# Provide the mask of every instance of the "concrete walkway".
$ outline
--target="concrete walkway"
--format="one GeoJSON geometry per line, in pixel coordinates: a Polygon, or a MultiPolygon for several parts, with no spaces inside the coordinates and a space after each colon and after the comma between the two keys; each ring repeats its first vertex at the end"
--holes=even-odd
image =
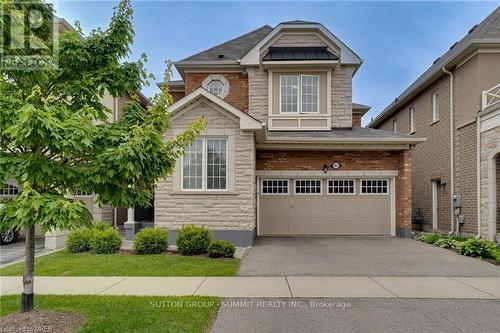
{"type": "MultiPolygon", "coordinates": [[[[432,298],[455,299],[500,299],[500,278],[438,277],[288,277],[35,277],[35,294],[63,294],[120,295],[190,296],[188,295],[253,298],[259,297],[284,298],[339,297],[370,298],[432,298]]],[[[1,276],[0,281],[0,295],[15,294],[21,293],[22,287],[22,277],[13,277],[1,276]]]]}

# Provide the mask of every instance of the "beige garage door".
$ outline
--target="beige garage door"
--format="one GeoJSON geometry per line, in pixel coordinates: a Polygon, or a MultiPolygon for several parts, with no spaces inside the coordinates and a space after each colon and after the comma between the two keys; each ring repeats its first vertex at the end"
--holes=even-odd
{"type": "Polygon", "coordinates": [[[391,192],[389,179],[333,179],[261,179],[259,194],[259,235],[391,235],[391,192]]]}

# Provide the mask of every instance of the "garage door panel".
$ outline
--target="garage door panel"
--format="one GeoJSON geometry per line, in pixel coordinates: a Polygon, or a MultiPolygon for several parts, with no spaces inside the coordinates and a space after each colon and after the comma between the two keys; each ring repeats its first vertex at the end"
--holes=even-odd
{"type": "Polygon", "coordinates": [[[300,195],[295,194],[283,195],[260,195],[259,200],[259,234],[264,235],[295,235],[306,234],[315,235],[320,234],[343,235],[391,235],[391,197],[390,193],[378,195],[363,195],[358,192],[360,182],[359,178],[356,182],[356,194],[352,195],[337,194],[326,194],[326,180],[323,181],[323,195],[300,195]]]}

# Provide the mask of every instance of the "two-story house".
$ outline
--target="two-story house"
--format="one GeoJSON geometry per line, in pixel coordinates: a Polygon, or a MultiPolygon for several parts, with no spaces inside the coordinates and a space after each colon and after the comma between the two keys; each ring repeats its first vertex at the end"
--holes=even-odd
{"type": "MultiPolygon", "coordinates": [[[[424,140],[409,135],[360,127],[360,119],[369,107],[352,102],[352,80],[363,62],[358,55],[321,24],[312,22],[293,21],[282,23],[273,28],[268,25],[174,63],[183,80],[171,82],[170,87],[176,102],[168,108],[172,128],[164,136],[172,137],[184,130],[195,119],[203,117],[208,121],[208,127],[186,151],[171,177],[159,182],[154,200],[154,226],[168,228],[171,242],[175,239],[177,229],[186,223],[208,226],[218,238],[226,239],[242,246],[252,245],[254,236],[278,235],[409,235],[411,224],[411,147],[424,140]]],[[[125,225],[134,229],[137,222],[130,220],[125,225]]]]}
{"type": "Polygon", "coordinates": [[[368,127],[428,138],[426,142],[419,145],[412,151],[413,171],[413,211],[420,209],[429,228],[443,232],[460,232],[466,235],[494,239],[496,234],[500,233],[500,214],[498,202],[500,198],[499,182],[500,124],[500,6],[479,24],[471,28],[461,40],[450,46],[449,50],[440,57],[413,83],[370,123],[368,127]],[[458,202],[453,202],[453,194],[458,202]]]}

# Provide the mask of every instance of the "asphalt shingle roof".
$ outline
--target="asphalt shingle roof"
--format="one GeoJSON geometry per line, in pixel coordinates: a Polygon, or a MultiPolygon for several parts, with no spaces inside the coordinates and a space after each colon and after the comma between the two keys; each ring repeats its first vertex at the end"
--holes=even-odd
{"type": "Polygon", "coordinates": [[[197,61],[208,61],[231,60],[237,60],[243,57],[247,53],[256,45],[268,34],[274,29],[268,25],[264,25],[264,26],[226,42],[215,46],[203,51],[183,59],[178,62],[197,61]],[[219,58],[221,54],[223,57],[219,58]]]}
{"type": "Polygon", "coordinates": [[[401,94],[382,112],[375,119],[369,126],[376,123],[381,119],[395,111],[393,108],[402,100],[423,84],[439,71],[452,59],[464,51],[472,40],[476,41],[490,39],[500,39],[500,5],[487,17],[480,23],[469,30],[468,34],[459,41],[453,44],[448,51],[444,53],[441,57],[437,58],[431,66],[401,94]]]}

